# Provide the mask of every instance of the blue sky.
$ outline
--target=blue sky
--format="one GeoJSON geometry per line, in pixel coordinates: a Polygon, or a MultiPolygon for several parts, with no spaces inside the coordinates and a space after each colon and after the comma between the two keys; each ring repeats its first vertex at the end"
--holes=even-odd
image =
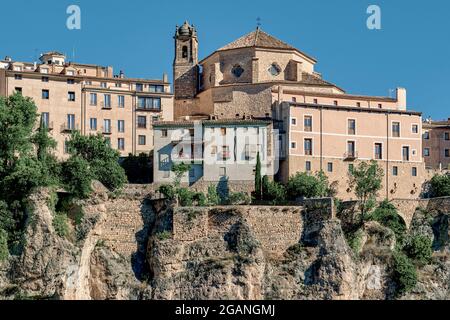
{"type": "Polygon", "coordinates": [[[44,1],[16,0],[8,3],[7,14],[3,14],[0,24],[4,39],[0,42],[0,56],[10,55],[16,60],[34,61],[35,54],[50,50],[66,52],[71,57],[74,50],[77,62],[112,65],[117,72],[122,68],[129,77],[161,78],[164,71],[171,75],[173,56],[173,35],[176,25],[187,19],[198,28],[201,59],[216,49],[255,29],[257,16],[261,18],[263,30],[315,57],[318,61],[316,69],[327,80],[335,83],[350,93],[388,96],[390,90],[400,85],[408,89],[408,109],[423,111],[424,117],[431,116],[435,119],[445,119],[450,116],[450,104],[445,96],[450,90],[450,2],[445,0],[414,1],[410,0],[369,1],[363,0],[302,0],[254,1],[236,0],[220,1],[174,0],[166,1],[132,0],[124,1],[90,0],[50,0],[44,1]],[[382,12],[382,30],[369,30],[366,26],[366,8],[372,4],[380,5],[382,12]],[[71,4],[79,5],[81,9],[82,29],[70,31],[66,27],[66,8],[71,4]]]}

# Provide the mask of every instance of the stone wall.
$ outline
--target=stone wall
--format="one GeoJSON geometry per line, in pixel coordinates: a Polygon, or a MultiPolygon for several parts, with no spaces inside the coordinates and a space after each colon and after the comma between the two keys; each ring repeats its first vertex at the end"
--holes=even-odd
{"type": "Polygon", "coordinates": [[[237,206],[206,208],[175,208],[173,215],[173,239],[182,242],[198,241],[210,237],[225,236],[237,222],[242,221],[246,223],[257,240],[261,243],[264,253],[268,256],[278,256],[282,254],[290,247],[300,242],[306,234],[313,232],[309,228],[333,217],[333,208],[328,206],[332,204],[331,199],[325,200],[311,200],[307,205],[312,209],[305,212],[301,206],[288,206],[284,207],[268,206],[237,206]],[[318,215],[319,210],[322,214],[318,215]]]}

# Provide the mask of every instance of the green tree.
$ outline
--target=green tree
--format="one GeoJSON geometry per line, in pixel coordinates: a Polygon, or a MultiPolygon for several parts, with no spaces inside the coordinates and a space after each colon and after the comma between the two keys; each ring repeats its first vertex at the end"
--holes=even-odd
{"type": "Polygon", "coordinates": [[[8,233],[4,230],[0,228],[0,262],[4,261],[9,258],[8,241],[8,233]]]}
{"type": "MultiPolygon", "coordinates": [[[[71,157],[76,157],[84,159],[89,165],[90,177],[99,181],[108,188],[113,191],[121,188],[127,181],[125,173],[119,162],[120,155],[118,151],[112,149],[106,140],[101,134],[85,136],[76,131],[68,142],[68,147],[71,157]]],[[[79,164],[80,160],[76,160],[79,164]]]]}
{"type": "Polygon", "coordinates": [[[350,185],[354,190],[356,195],[360,201],[361,218],[363,218],[364,214],[368,212],[375,203],[376,196],[381,188],[382,180],[384,174],[382,169],[381,169],[376,161],[372,161],[370,162],[361,162],[358,166],[354,168],[350,174],[350,185]]]}
{"type": "Polygon", "coordinates": [[[396,251],[393,256],[394,260],[394,267],[393,278],[397,286],[397,294],[400,295],[404,294],[412,290],[416,286],[417,282],[417,275],[415,267],[409,258],[402,252],[396,251]]]}
{"type": "Polygon", "coordinates": [[[430,181],[430,195],[433,197],[441,197],[450,196],[450,175],[444,174],[446,175],[435,175],[430,181]]]}
{"type": "Polygon", "coordinates": [[[269,178],[267,175],[264,175],[262,179],[262,199],[265,200],[269,200],[270,197],[269,188],[270,183],[269,178]]]}
{"type": "Polygon", "coordinates": [[[433,250],[432,247],[432,241],[429,237],[421,235],[416,235],[411,237],[406,245],[405,244],[404,250],[407,255],[418,263],[424,265],[430,263],[432,259],[433,250]]]}
{"type": "Polygon", "coordinates": [[[207,201],[208,205],[213,206],[219,205],[221,201],[220,196],[217,190],[217,187],[213,185],[209,185],[208,187],[207,196],[207,201]]]}
{"type": "Polygon", "coordinates": [[[262,184],[261,169],[261,165],[260,154],[258,151],[257,156],[257,160],[255,172],[255,191],[254,195],[256,200],[261,200],[262,192],[262,184]]]}
{"type": "Polygon", "coordinates": [[[171,170],[175,175],[174,180],[174,184],[177,188],[181,185],[181,181],[184,175],[191,170],[191,165],[183,163],[173,165],[171,170]]]}
{"type": "Polygon", "coordinates": [[[398,246],[402,247],[407,229],[404,221],[399,214],[395,206],[385,199],[370,215],[367,215],[367,220],[371,220],[376,221],[388,228],[392,230],[395,234],[398,246]]]}
{"type": "Polygon", "coordinates": [[[318,197],[322,197],[327,195],[328,185],[328,180],[324,173],[322,172],[317,173],[316,176],[310,175],[304,172],[298,173],[291,177],[290,177],[286,187],[287,191],[288,198],[294,200],[301,197],[310,198],[318,197]]]}
{"type": "Polygon", "coordinates": [[[62,181],[64,185],[66,190],[71,193],[76,197],[82,199],[87,198],[92,191],[91,186],[94,176],[89,165],[89,162],[83,158],[79,156],[71,156],[62,166],[62,181]]]}

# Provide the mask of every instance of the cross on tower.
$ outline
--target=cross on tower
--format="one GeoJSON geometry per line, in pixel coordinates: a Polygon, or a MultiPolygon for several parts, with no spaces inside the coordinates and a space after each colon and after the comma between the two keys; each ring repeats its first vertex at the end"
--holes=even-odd
{"type": "Polygon", "coordinates": [[[258,16],[256,20],[257,22],[257,28],[260,28],[261,26],[261,20],[263,20],[259,17],[258,16]]]}

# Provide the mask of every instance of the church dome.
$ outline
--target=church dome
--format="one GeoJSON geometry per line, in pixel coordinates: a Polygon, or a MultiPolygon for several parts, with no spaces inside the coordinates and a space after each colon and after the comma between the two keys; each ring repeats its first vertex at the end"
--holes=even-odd
{"type": "Polygon", "coordinates": [[[179,33],[180,35],[189,36],[190,34],[190,30],[191,28],[187,21],[185,21],[183,25],[179,28],[179,33]]]}

